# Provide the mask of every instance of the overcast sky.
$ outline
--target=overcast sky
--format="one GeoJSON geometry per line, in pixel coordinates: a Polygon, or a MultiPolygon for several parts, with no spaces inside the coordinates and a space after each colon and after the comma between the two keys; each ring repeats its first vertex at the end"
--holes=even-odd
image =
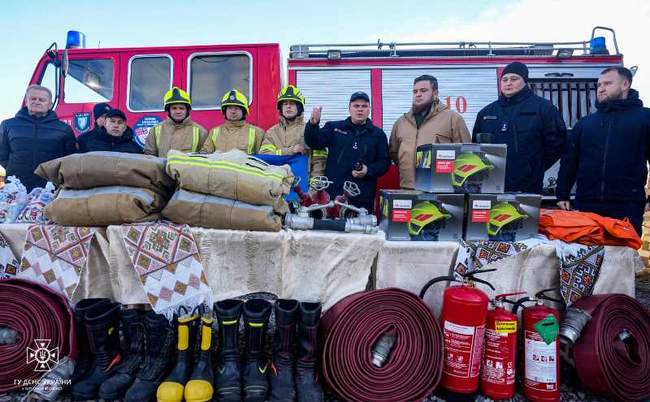
{"type": "Polygon", "coordinates": [[[308,1],[254,0],[225,2],[216,0],[154,1],[124,1],[88,2],[44,0],[23,1],[3,0],[0,27],[3,40],[0,61],[0,88],[4,91],[0,101],[0,119],[13,116],[20,106],[22,96],[36,63],[48,46],[55,41],[63,48],[67,29],[83,31],[87,37],[87,47],[119,47],[235,43],[276,42],[281,44],[285,57],[290,45],[298,43],[375,42],[380,38],[385,42],[416,41],[569,41],[588,40],[593,26],[602,25],[614,28],[626,66],[640,66],[633,85],[650,105],[650,1],[634,0],[603,1],[513,0],[496,1],[470,0],[452,2],[432,1],[387,1],[381,0],[352,2],[348,0],[308,1]]]}

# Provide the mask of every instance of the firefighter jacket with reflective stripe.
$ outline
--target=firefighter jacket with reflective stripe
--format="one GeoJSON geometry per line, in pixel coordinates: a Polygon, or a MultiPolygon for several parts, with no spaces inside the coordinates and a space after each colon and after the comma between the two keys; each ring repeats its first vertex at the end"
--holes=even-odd
{"type": "Polygon", "coordinates": [[[198,152],[201,148],[207,137],[207,133],[205,129],[192,121],[189,117],[179,124],[174,122],[171,118],[166,119],[163,123],[157,125],[150,129],[149,133],[145,142],[144,154],[153,155],[160,157],[166,157],[168,152],[172,149],[187,153],[192,152],[198,152]]]}
{"type": "Polygon", "coordinates": [[[446,105],[438,103],[431,107],[429,112],[418,126],[413,110],[402,115],[393,125],[389,145],[390,158],[398,165],[400,176],[400,188],[413,189],[415,184],[416,150],[418,146],[435,143],[471,143],[471,136],[461,115],[448,109],[446,105]]]}
{"type": "Polygon", "coordinates": [[[203,145],[202,152],[213,153],[217,151],[224,152],[234,149],[238,149],[248,154],[258,154],[264,137],[264,131],[258,127],[248,124],[244,121],[235,121],[237,122],[226,121],[224,124],[214,128],[209,133],[208,138],[203,145]]]}
{"type": "Polygon", "coordinates": [[[289,121],[281,116],[279,123],[269,129],[264,136],[264,140],[260,149],[260,154],[283,155],[291,155],[289,148],[297,144],[302,144],[306,149],[305,155],[309,156],[309,173],[310,177],[322,175],[324,174],[327,158],[327,150],[312,150],[305,144],[304,137],[304,129],[305,125],[302,116],[296,117],[293,121],[289,121]]]}

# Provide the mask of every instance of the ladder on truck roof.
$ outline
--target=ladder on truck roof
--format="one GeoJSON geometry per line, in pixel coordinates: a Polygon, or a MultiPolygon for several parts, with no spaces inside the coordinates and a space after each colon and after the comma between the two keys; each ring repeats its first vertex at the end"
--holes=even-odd
{"type": "Polygon", "coordinates": [[[615,30],[607,27],[596,26],[592,29],[591,38],[587,41],[565,42],[484,42],[406,42],[402,43],[377,41],[377,43],[336,44],[299,44],[290,46],[290,59],[322,59],[337,60],[343,58],[392,57],[416,57],[433,56],[437,57],[506,56],[531,56],[568,58],[574,56],[594,56],[611,55],[605,44],[604,37],[596,37],[596,31],[610,31],[615,52],[613,55],[620,56],[615,30]]]}

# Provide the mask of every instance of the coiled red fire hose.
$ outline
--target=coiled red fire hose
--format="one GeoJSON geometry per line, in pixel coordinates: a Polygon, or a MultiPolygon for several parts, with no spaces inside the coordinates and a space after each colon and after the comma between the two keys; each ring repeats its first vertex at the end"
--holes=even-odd
{"type": "Polygon", "coordinates": [[[328,310],[321,319],[322,369],[325,383],[339,396],[348,401],[382,402],[413,401],[422,400],[431,394],[440,380],[443,364],[443,335],[431,309],[414,294],[400,289],[390,288],[357,293],[344,298],[328,310]],[[395,334],[394,344],[385,364],[380,368],[372,364],[372,350],[383,335],[390,332],[395,334]]]}
{"type": "Polygon", "coordinates": [[[68,355],[71,359],[76,360],[76,351],[74,315],[65,297],[42,285],[22,279],[2,279],[0,283],[0,326],[12,329],[17,332],[16,343],[0,345],[0,394],[33,386],[35,381],[45,373],[37,370],[38,363],[43,362],[39,369],[53,368],[56,360],[68,355]],[[43,346],[50,352],[43,351],[37,356],[29,357],[28,350],[37,351],[43,346]],[[38,346],[34,340],[43,340],[47,342],[38,346]],[[58,354],[51,353],[58,347],[58,354]]]}
{"type": "Polygon", "coordinates": [[[596,394],[606,395],[621,401],[640,401],[650,397],[650,314],[636,299],[620,294],[606,294],[584,297],[575,302],[572,307],[584,310],[592,316],[585,326],[573,347],[572,353],[578,375],[585,388],[596,394]]]}

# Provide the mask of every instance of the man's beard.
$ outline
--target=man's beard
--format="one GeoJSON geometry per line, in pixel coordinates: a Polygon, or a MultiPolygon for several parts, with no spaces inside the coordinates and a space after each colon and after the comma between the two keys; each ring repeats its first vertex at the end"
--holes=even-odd
{"type": "Polygon", "coordinates": [[[417,114],[422,112],[426,110],[430,110],[430,109],[436,102],[436,100],[434,98],[431,102],[424,104],[419,105],[413,104],[412,103],[413,112],[417,114]]]}
{"type": "Polygon", "coordinates": [[[605,98],[602,100],[597,100],[601,103],[609,102],[617,100],[624,99],[625,98],[623,90],[618,90],[620,91],[610,94],[606,94],[605,98]]]}

